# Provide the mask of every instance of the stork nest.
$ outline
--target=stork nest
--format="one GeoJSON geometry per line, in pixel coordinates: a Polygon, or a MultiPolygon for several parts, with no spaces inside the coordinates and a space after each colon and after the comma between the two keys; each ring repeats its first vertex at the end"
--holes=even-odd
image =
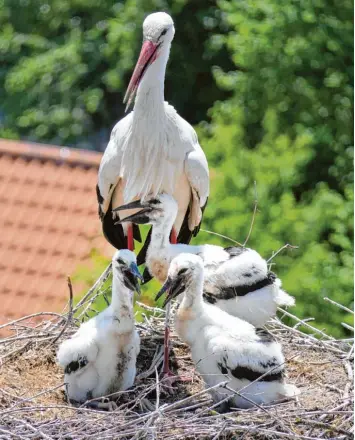
{"type": "Polygon", "coordinates": [[[137,361],[137,376],[135,384],[131,389],[110,396],[114,410],[108,412],[73,406],[66,400],[63,372],[56,363],[55,357],[58,344],[76,331],[77,326],[92,308],[96,298],[103,293],[103,285],[109,273],[109,267],[76,307],[72,307],[72,294],[68,312],[63,314],[43,313],[29,316],[0,327],[13,333],[0,341],[0,439],[122,439],[276,439],[280,438],[301,439],[344,439],[353,438],[353,339],[337,340],[284,311],[266,327],[282,345],[287,363],[288,381],[297,385],[301,392],[298,399],[267,406],[244,409],[233,408],[227,413],[219,413],[192,362],[188,346],[182,343],[173,332],[172,339],[172,368],[181,377],[190,377],[190,381],[177,381],[174,385],[174,394],[170,393],[163,380],[158,378],[162,360],[160,348],[163,342],[164,310],[143,306],[146,310],[143,323],[137,324],[141,338],[141,351],[137,361]],[[297,322],[292,328],[282,321],[285,313],[297,322]]]}

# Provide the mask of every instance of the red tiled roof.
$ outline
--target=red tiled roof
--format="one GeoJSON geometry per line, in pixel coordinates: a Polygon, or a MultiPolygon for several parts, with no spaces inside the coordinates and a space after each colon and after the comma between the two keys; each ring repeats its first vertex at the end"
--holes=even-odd
{"type": "Polygon", "coordinates": [[[0,323],[40,311],[61,311],[68,299],[66,276],[74,273],[79,264],[88,259],[91,250],[95,247],[108,256],[112,255],[113,249],[104,239],[101,232],[101,226],[98,216],[95,189],[98,168],[102,155],[95,152],[4,140],[0,140],[0,223],[1,227],[0,248],[0,323]]]}

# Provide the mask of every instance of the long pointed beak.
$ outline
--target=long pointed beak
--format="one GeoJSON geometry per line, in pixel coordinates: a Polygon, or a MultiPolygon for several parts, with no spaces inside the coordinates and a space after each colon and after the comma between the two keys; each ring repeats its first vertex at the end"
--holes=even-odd
{"type": "Polygon", "coordinates": [[[131,273],[141,281],[144,281],[144,279],[142,275],[139,271],[138,267],[136,263],[132,262],[130,266],[131,273]]]}
{"type": "Polygon", "coordinates": [[[155,298],[155,300],[158,300],[165,292],[169,292],[168,293],[163,303],[163,308],[173,299],[177,297],[179,295],[185,290],[185,286],[180,276],[173,278],[168,277],[166,281],[159,292],[158,293],[155,298]]]}
{"type": "Polygon", "coordinates": [[[139,85],[149,65],[153,63],[157,57],[157,50],[160,44],[155,44],[147,39],[143,43],[139,57],[126,92],[123,103],[127,103],[125,111],[126,113],[134,98],[137,91],[139,85]]]}
{"type": "Polygon", "coordinates": [[[112,210],[112,212],[116,212],[117,211],[133,209],[144,208],[144,204],[143,206],[141,200],[136,200],[134,201],[120,206],[112,210]]]}
{"type": "Polygon", "coordinates": [[[169,290],[172,284],[172,279],[168,277],[164,284],[160,290],[157,294],[155,298],[155,301],[157,301],[163,294],[169,290]]]}
{"type": "Polygon", "coordinates": [[[134,289],[140,296],[141,292],[140,285],[138,281],[138,279],[142,281],[143,279],[142,275],[141,275],[137,266],[136,263],[131,263],[129,269],[130,267],[130,271],[133,276],[133,280],[129,280],[132,281],[132,287],[134,287],[134,289]]]}
{"type": "Polygon", "coordinates": [[[151,208],[144,208],[136,213],[124,218],[119,220],[120,221],[115,222],[115,225],[120,224],[127,222],[135,223],[135,224],[139,225],[143,224],[147,224],[151,221],[148,215],[144,215],[151,212],[151,208]]]}

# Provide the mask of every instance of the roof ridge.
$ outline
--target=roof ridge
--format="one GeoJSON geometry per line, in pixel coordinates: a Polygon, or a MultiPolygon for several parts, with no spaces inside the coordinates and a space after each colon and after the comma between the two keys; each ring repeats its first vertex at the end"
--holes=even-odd
{"type": "Polygon", "coordinates": [[[51,161],[58,165],[60,165],[64,163],[72,167],[79,166],[87,169],[90,168],[98,168],[101,161],[102,153],[83,149],[71,148],[45,144],[40,144],[31,142],[17,141],[4,139],[0,139],[0,156],[9,156],[13,158],[17,158],[20,157],[26,160],[36,159],[44,162],[51,161]]]}

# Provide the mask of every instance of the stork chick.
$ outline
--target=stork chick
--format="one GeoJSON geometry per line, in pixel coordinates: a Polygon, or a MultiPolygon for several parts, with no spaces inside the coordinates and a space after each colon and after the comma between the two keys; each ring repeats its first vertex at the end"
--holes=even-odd
{"type": "Polygon", "coordinates": [[[178,210],[177,204],[173,197],[167,194],[161,194],[147,201],[136,201],[118,208],[117,210],[137,209],[141,207],[141,210],[119,222],[129,221],[138,224],[148,223],[153,225],[152,238],[147,251],[146,265],[151,275],[155,277],[162,283],[166,280],[169,266],[174,257],[182,253],[189,253],[198,255],[202,258],[204,267],[204,300],[231,314],[247,321],[256,326],[262,326],[273,316],[275,316],[278,306],[294,306],[294,299],[281,289],[281,280],[273,273],[268,271],[266,261],[254,250],[241,247],[233,247],[223,248],[219,246],[206,244],[202,245],[171,244],[169,240],[169,234],[178,210]]]}
{"type": "MultiPolygon", "coordinates": [[[[108,394],[127,389],[133,385],[136,373],[136,359],[140,349],[140,338],[135,327],[132,300],[133,291],[140,293],[140,287],[138,281],[141,277],[137,267],[135,254],[128,250],[120,250],[115,253],[112,260],[112,270],[113,274],[112,287],[112,299],[109,307],[93,318],[82,324],[77,332],[69,339],[63,342],[60,346],[57,355],[58,362],[63,367],[65,374],[64,380],[67,386],[67,395],[71,401],[82,402],[108,394]]],[[[90,402],[91,407],[106,408],[107,404],[99,402],[90,402]]]]}
{"type": "Polygon", "coordinates": [[[210,304],[203,301],[204,267],[202,259],[198,255],[182,254],[172,260],[168,273],[168,277],[157,298],[165,292],[169,292],[164,305],[183,293],[183,297],[175,318],[175,329],[182,340],[190,346],[192,358],[207,387],[211,387],[225,381],[229,381],[228,388],[217,388],[211,392],[215,403],[225,399],[236,407],[248,408],[256,404],[266,404],[297,395],[299,391],[296,386],[285,383],[284,358],[281,347],[266,330],[256,328],[250,324],[238,318],[232,316],[210,304]]]}
{"type": "MultiPolygon", "coordinates": [[[[115,223],[118,213],[111,212],[117,207],[137,198],[146,198],[149,193],[156,195],[161,192],[173,194],[178,204],[178,210],[172,230],[172,241],[188,243],[193,235],[198,233],[204,208],[209,194],[209,172],[206,157],[199,144],[196,132],[189,123],[179,116],[175,109],[164,100],[164,83],[166,67],[175,30],[172,18],[164,12],[159,12],[148,15],[143,24],[143,46],[126,93],[127,109],[134,101],[134,109],[113,128],[110,140],[102,159],[98,175],[97,195],[104,234],[109,242],[118,249],[127,247],[133,249],[133,238],[140,240],[139,229],[128,222],[123,226],[115,223]]],[[[137,259],[138,265],[144,262],[146,249],[150,239],[150,234],[137,259]]],[[[124,218],[127,214],[121,211],[118,218],[124,218]]]]}

